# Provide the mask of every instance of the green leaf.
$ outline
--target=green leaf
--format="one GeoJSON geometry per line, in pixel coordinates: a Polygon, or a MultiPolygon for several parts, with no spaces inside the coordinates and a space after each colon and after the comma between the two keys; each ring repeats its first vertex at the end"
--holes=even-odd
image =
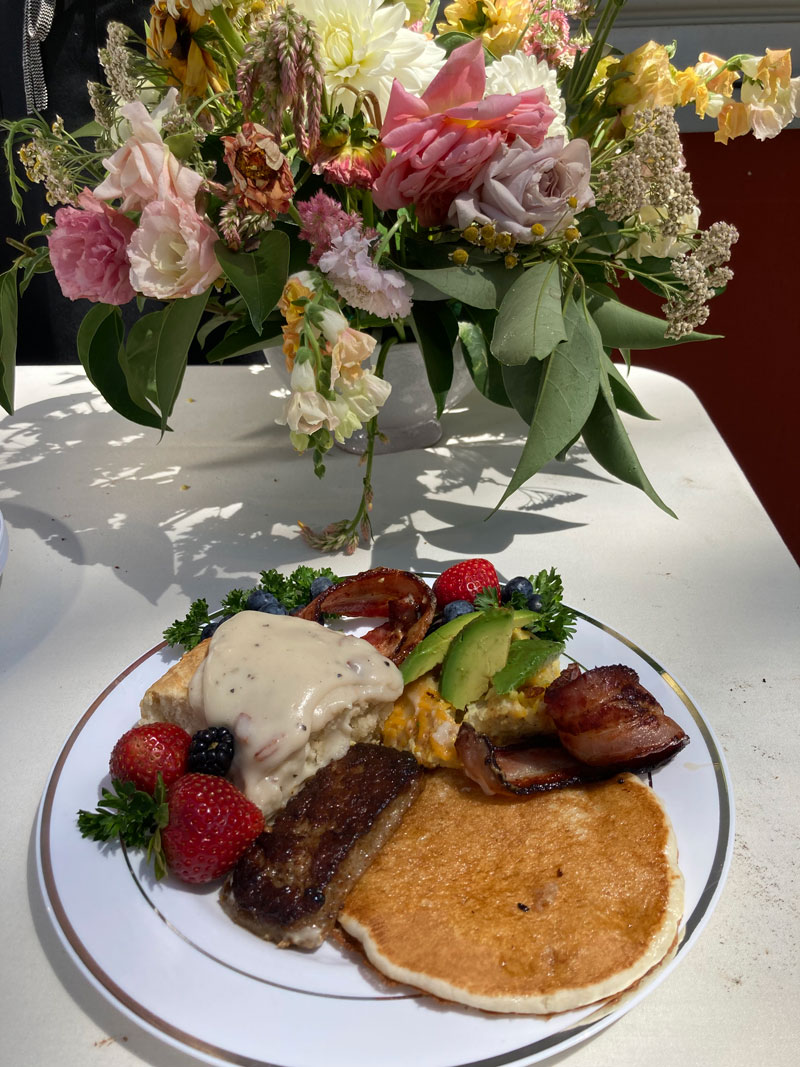
{"type": "Polygon", "coordinates": [[[189,349],[198,327],[209,296],[208,291],[192,297],[172,301],[162,313],[161,325],[157,337],[153,372],[157,407],[161,414],[160,426],[162,433],[167,429],[167,421],[172,412],[181,386],[187,363],[189,349]]]}
{"type": "Polygon", "coordinates": [[[13,267],[0,276],[0,404],[9,414],[13,414],[16,352],[17,344],[18,306],[16,268],[13,267]]]}
{"type": "Polygon", "coordinates": [[[83,319],[77,335],[77,347],[79,358],[90,381],[114,410],[128,420],[140,425],[158,427],[162,422],[155,412],[143,410],[133,399],[129,391],[126,377],[119,360],[123,334],[122,316],[119,307],[96,303],[83,319]]]}
{"type": "Polygon", "coordinates": [[[150,313],[139,318],[130,328],[124,346],[120,348],[119,361],[132,399],[144,410],[153,411],[157,399],[155,388],[155,363],[158,337],[162,327],[164,311],[150,313]]]}
{"type": "Polygon", "coordinates": [[[275,332],[276,326],[264,331],[255,332],[249,323],[237,323],[227,330],[223,338],[206,353],[206,358],[209,363],[214,363],[238,356],[261,350],[281,341],[281,335],[275,332]]]}
{"type": "Polygon", "coordinates": [[[640,489],[665,512],[675,518],[675,514],[658,495],[643,470],[617,410],[605,363],[600,365],[600,389],[593,409],[583,430],[583,440],[588,450],[601,466],[615,477],[640,489]]]}
{"type": "Polygon", "coordinates": [[[475,385],[479,392],[493,402],[506,407],[512,406],[505,389],[502,378],[502,367],[491,354],[484,330],[476,322],[460,321],[458,327],[461,346],[465,362],[475,385]]]}
{"type": "Polygon", "coordinates": [[[469,34],[459,31],[449,31],[439,35],[434,39],[436,44],[449,56],[454,49],[472,41],[473,37],[469,34]]]}
{"type": "Polygon", "coordinates": [[[32,256],[26,257],[20,268],[22,272],[22,276],[19,282],[19,297],[23,296],[34,276],[40,273],[46,273],[52,270],[49,255],[49,246],[45,244],[38,247],[32,256]]]}
{"type": "Polygon", "coordinates": [[[399,268],[414,280],[414,297],[415,301],[438,300],[450,297],[470,306],[483,309],[494,309],[497,305],[497,294],[494,284],[481,268],[466,266],[453,266],[437,269],[415,269],[404,267],[399,268]]]}
{"type": "Polygon", "coordinates": [[[667,338],[664,336],[667,325],[666,321],[637,310],[614,300],[608,300],[593,294],[589,304],[592,316],[600,331],[604,345],[609,348],[621,349],[644,350],[655,349],[690,342],[718,339],[721,335],[715,335],[692,332],[678,339],[667,338]]]}
{"type": "Polygon", "coordinates": [[[641,419],[657,421],[656,416],[651,415],[643,406],[633,391],[629,383],[616,364],[611,359],[607,353],[604,361],[616,407],[628,414],[641,419]]]}
{"type": "Polygon", "coordinates": [[[442,413],[452,381],[453,373],[453,349],[458,333],[457,323],[447,305],[432,305],[428,303],[418,303],[413,308],[412,315],[414,332],[422,351],[429,383],[436,403],[437,417],[442,413]]]}
{"type": "Polygon", "coordinates": [[[222,242],[217,242],[215,249],[218,260],[228,281],[237,289],[246,302],[254,330],[260,331],[263,321],[276,305],[284,287],[288,274],[290,244],[288,236],[280,230],[271,230],[262,237],[258,248],[254,252],[237,253],[232,251],[222,242]]]}
{"type": "Polygon", "coordinates": [[[544,360],[566,336],[561,305],[559,269],[556,261],[538,263],[523,273],[511,287],[500,307],[492,336],[491,350],[500,363],[510,366],[522,365],[532,358],[544,360]]]}
{"type": "Polygon", "coordinates": [[[85,124],[70,135],[75,138],[97,138],[102,136],[105,131],[103,127],[95,120],[91,120],[85,124]]]}
{"type": "Polygon", "coordinates": [[[604,353],[596,327],[577,303],[571,301],[565,310],[566,337],[542,363],[534,361],[519,367],[505,367],[503,371],[504,384],[514,406],[530,424],[530,430],[518,465],[495,510],[514,492],[564,449],[582,429],[595,404],[600,378],[600,366],[604,353]]]}

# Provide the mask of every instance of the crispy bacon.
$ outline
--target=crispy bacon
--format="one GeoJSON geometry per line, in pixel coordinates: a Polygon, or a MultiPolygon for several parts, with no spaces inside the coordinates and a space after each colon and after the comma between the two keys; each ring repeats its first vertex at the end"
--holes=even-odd
{"type": "Polygon", "coordinates": [[[558,744],[517,745],[505,747],[495,746],[486,735],[480,734],[468,723],[462,723],[454,746],[467,776],[479,785],[486,795],[505,794],[524,795],[556,789],[586,781],[595,780],[600,776],[597,771],[578,761],[558,744]]]}
{"type": "Polygon", "coordinates": [[[560,745],[521,744],[505,747],[495,746],[487,736],[478,734],[468,723],[462,723],[454,746],[466,774],[488,794],[525,795],[598,779],[620,771],[655,766],[670,758],[688,743],[689,737],[663,710],[656,700],[640,683],[636,672],[625,666],[600,667],[583,673],[576,664],[572,664],[546,689],[545,702],[557,729],[560,745]]]}
{"type": "Polygon", "coordinates": [[[669,758],[688,743],[688,737],[679,725],[666,715],[652,694],[640,684],[638,675],[632,668],[620,665],[599,667],[582,673],[573,664],[550,685],[545,694],[547,709],[554,721],[562,745],[581,762],[597,767],[633,769],[658,764],[669,758]]]}
{"type": "Polygon", "coordinates": [[[391,568],[377,567],[348,578],[324,591],[298,613],[300,618],[321,622],[324,613],[353,617],[377,618],[382,616],[388,620],[364,635],[364,639],[399,666],[426,634],[434,615],[435,603],[431,590],[425,582],[412,573],[391,568]]]}

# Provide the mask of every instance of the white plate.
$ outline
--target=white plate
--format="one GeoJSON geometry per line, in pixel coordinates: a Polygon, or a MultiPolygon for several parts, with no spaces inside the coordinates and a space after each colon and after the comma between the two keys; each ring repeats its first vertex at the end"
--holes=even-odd
{"type": "Polygon", "coordinates": [[[170,879],[156,885],[135,854],[129,858],[118,846],[103,847],[80,838],[74,819],[78,809],[93,807],[114,741],[136,721],[139,699],[178,654],[162,645],[152,648],[111,683],[78,722],[57,760],[43,796],[36,833],[39,882],[57,932],[74,960],[107,999],[163,1040],[206,1063],[324,1067],[479,1067],[532,1064],[587,1038],[620,1016],[656,987],[693,945],[718,899],[729,867],[733,838],[733,807],[724,759],[709,727],[680,685],[629,640],[582,615],[569,654],[585,666],[624,663],[633,667],[667,712],[689,734],[691,742],[675,759],[652,774],[652,785],[664,800],[675,829],[686,886],[685,933],[676,956],[645,985],[600,1019],[592,1007],[549,1018],[493,1015],[443,1004],[399,987],[388,987],[344,950],[327,944],[314,953],[278,949],[229,922],[216,901],[218,887],[190,889],[170,879]]]}

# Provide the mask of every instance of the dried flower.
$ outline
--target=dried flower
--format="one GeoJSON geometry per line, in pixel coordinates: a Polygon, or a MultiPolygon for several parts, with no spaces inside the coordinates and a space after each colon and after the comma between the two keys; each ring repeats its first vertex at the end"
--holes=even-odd
{"type": "Polygon", "coordinates": [[[232,176],[235,191],[241,206],[253,214],[267,213],[273,218],[287,211],[294,192],[294,184],[288,162],[273,135],[264,127],[256,123],[245,122],[235,136],[225,136],[221,138],[224,148],[224,160],[232,176]]]}

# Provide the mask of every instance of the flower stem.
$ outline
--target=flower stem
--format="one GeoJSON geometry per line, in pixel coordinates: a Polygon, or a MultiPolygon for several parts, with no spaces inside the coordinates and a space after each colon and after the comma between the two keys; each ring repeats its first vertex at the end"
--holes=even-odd
{"type": "Polygon", "coordinates": [[[231,49],[236,56],[240,58],[244,52],[244,42],[231,21],[223,6],[220,5],[213,8],[211,12],[211,17],[222,38],[231,49]]]}

